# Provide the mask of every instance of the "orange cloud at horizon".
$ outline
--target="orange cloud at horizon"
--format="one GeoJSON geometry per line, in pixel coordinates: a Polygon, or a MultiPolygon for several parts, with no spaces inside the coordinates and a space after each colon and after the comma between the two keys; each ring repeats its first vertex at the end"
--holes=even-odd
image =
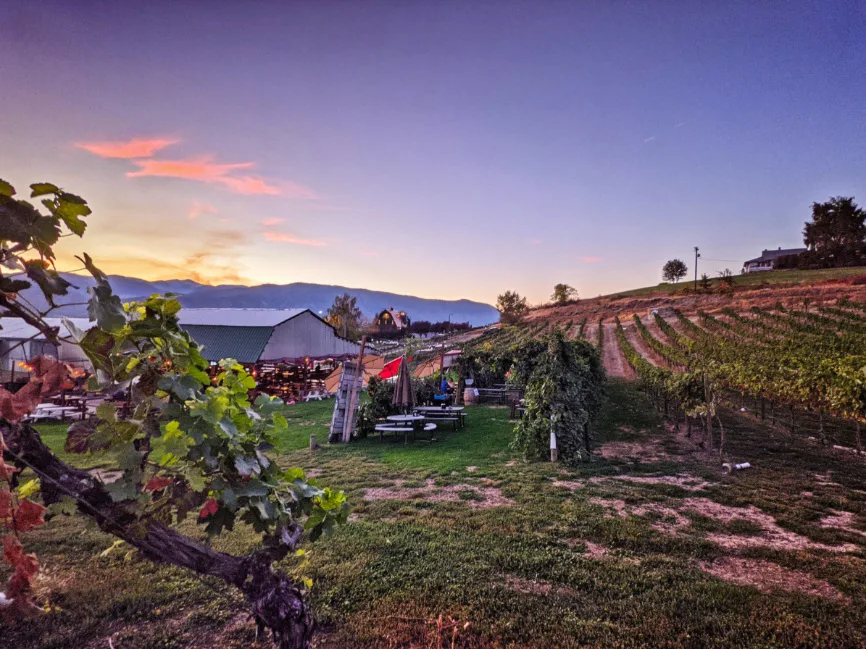
{"type": "Polygon", "coordinates": [[[263,233],[266,240],[271,241],[318,247],[322,247],[326,245],[325,243],[320,241],[300,239],[292,235],[278,232],[267,231],[263,233]]]}
{"type": "Polygon", "coordinates": [[[176,139],[159,139],[135,138],[128,141],[110,141],[87,143],[75,143],[76,147],[83,149],[95,155],[106,158],[115,158],[130,159],[151,157],[155,152],[180,141],[176,139]]]}

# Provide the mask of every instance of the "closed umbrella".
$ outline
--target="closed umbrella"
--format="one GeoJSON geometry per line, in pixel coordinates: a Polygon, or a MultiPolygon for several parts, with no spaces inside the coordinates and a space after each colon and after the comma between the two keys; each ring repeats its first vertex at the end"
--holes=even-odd
{"type": "Polygon", "coordinates": [[[415,397],[410,372],[403,356],[403,360],[400,364],[392,400],[392,404],[409,411],[415,404],[415,397]]]}

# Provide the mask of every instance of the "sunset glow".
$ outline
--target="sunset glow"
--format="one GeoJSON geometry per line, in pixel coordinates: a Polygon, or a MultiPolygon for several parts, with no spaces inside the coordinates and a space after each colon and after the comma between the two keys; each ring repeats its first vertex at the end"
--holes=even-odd
{"type": "Polygon", "coordinates": [[[759,5],[681,6],[660,23],[657,10],[645,5],[564,3],[409,3],[397,10],[376,2],[323,7],[318,3],[222,3],[212,11],[184,1],[155,8],[144,19],[123,2],[100,8],[49,1],[18,6],[0,26],[0,54],[5,75],[0,100],[4,172],[16,186],[47,179],[86,198],[94,210],[86,240],[64,239],[58,257],[70,261],[84,250],[120,274],[255,283],[298,281],[360,286],[416,295],[493,301],[507,289],[542,303],[558,281],[573,285],[586,297],[659,282],[664,261],[682,257],[692,272],[694,246],[701,246],[700,274],[734,269],[766,248],[799,246],[811,202],[833,195],[866,195],[862,123],[853,109],[864,97],[862,48],[812,8],[780,14],[759,5]],[[782,74],[794,61],[797,78],[782,74]]]}

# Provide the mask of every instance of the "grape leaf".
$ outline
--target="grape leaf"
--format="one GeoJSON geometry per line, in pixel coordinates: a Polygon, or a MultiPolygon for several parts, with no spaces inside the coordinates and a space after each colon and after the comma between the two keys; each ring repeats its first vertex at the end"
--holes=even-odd
{"type": "Polygon", "coordinates": [[[68,496],[64,496],[58,501],[48,506],[47,512],[52,515],[58,515],[62,514],[67,515],[72,515],[76,513],[77,509],[77,503],[75,499],[68,496]]]}
{"type": "Polygon", "coordinates": [[[206,518],[213,515],[217,512],[219,506],[217,501],[213,498],[208,498],[201,510],[199,514],[199,518],[206,518]]]}
{"type": "Polygon", "coordinates": [[[14,514],[12,529],[18,532],[26,532],[42,525],[44,521],[42,517],[45,507],[28,499],[24,499],[19,501],[18,507],[14,514]]]}
{"type": "Polygon", "coordinates": [[[17,488],[17,492],[18,498],[28,498],[38,491],[40,487],[40,483],[39,479],[32,479],[17,488]]]}
{"type": "Polygon", "coordinates": [[[57,194],[60,190],[57,186],[51,183],[34,183],[30,185],[31,191],[32,189],[31,198],[33,198],[48,194],[57,194]]]}
{"type": "Polygon", "coordinates": [[[1,453],[0,456],[0,480],[7,482],[11,482],[13,474],[19,471],[16,467],[6,464],[1,453]]]}
{"type": "Polygon", "coordinates": [[[7,489],[0,489],[0,520],[1,520],[11,517],[11,492],[7,489]]]}
{"type": "Polygon", "coordinates": [[[153,492],[161,490],[173,484],[173,480],[170,478],[162,476],[153,476],[148,482],[144,488],[145,491],[153,492]]]}

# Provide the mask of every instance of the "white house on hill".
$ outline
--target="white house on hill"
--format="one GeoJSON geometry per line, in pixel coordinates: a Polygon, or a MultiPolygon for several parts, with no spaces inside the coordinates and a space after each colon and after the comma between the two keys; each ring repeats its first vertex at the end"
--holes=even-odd
{"type": "Polygon", "coordinates": [[[776,260],[780,257],[790,255],[798,255],[806,252],[807,248],[787,249],[778,248],[777,250],[763,250],[760,257],[746,261],[743,265],[743,272],[746,273],[771,270],[775,269],[776,260]]]}

